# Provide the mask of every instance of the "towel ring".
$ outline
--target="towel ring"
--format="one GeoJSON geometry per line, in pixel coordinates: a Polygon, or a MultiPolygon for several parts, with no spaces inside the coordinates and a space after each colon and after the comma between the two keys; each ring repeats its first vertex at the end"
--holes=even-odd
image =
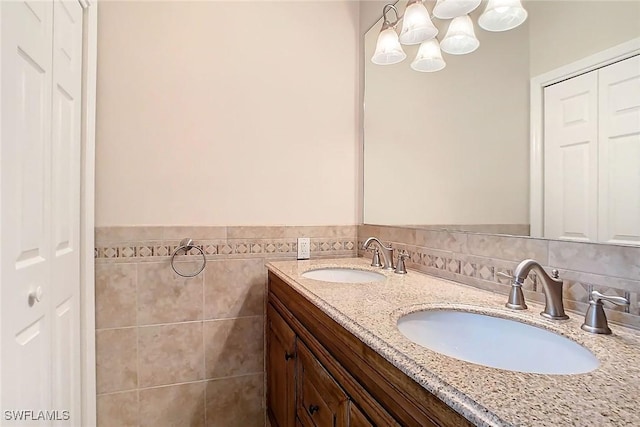
{"type": "Polygon", "coordinates": [[[181,241],[179,245],[173,253],[171,259],[171,266],[174,272],[180,276],[189,278],[194,277],[201,273],[204,269],[206,265],[206,257],[202,248],[198,246],[194,245],[192,238],[186,238],[181,241]],[[184,251],[185,255],[193,248],[197,249],[202,257],[202,266],[193,274],[184,274],[178,271],[175,267],[174,262],[175,258],[179,251],[184,251]]]}

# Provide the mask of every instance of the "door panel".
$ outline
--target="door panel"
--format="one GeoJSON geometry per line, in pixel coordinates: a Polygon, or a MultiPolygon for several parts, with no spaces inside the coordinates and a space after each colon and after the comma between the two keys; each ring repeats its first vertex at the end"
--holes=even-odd
{"type": "Polygon", "coordinates": [[[18,47],[17,55],[18,60],[17,67],[19,86],[18,98],[20,103],[17,112],[16,137],[21,143],[13,153],[17,161],[18,172],[14,177],[14,196],[20,200],[19,210],[15,212],[19,227],[18,241],[20,250],[16,260],[18,269],[44,261],[46,246],[46,236],[44,235],[45,205],[43,198],[47,167],[45,163],[48,147],[48,124],[45,119],[48,109],[42,107],[42,101],[48,97],[49,84],[47,81],[50,77],[31,55],[18,47]]]}
{"type": "MultiPolygon", "coordinates": [[[[6,335],[3,335],[3,356],[8,356],[7,358],[3,357],[3,410],[18,410],[28,408],[49,408],[51,404],[50,375],[50,363],[48,357],[50,353],[49,326],[45,316],[42,316],[15,333],[14,339],[10,341],[5,339],[6,335]],[[42,384],[34,388],[33,384],[42,384]]],[[[31,425],[36,423],[21,422],[17,421],[12,425],[31,425]]]]}
{"type": "MultiPolygon", "coordinates": [[[[51,225],[53,250],[52,254],[51,271],[53,284],[52,301],[54,308],[52,335],[53,352],[52,357],[54,390],[53,397],[53,407],[69,410],[73,414],[80,414],[80,264],[79,241],[80,227],[81,121],[82,26],[82,8],[77,0],[55,0],[53,7],[53,95],[52,128],[52,208],[51,225]]],[[[73,420],[60,421],[55,425],[70,425],[73,420]]]]}
{"type": "Polygon", "coordinates": [[[544,93],[545,117],[544,217],[544,237],[581,241],[597,241],[597,177],[598,166],[597,155],[598,120],[597,101],[598,97],[597,72],[591,72],[546,88],[544,93]]]}
{"type": "Polygon", "coordinates": [[[76,316],[75,302],[73,298],[69,298],[56,307],[54,314],[53,329],[53,352],[52,356],[53,364],[53,397],[52,402],[53,408],[60,410],[68,410],[73,416],[73,420],[58,420],[54,425],[71,425],[74,419],[76,426],[80,408],[77,405],[80,391],[79,372],[79,359],[75,356],[79,343],[76,337],[76,331],[78,327],[76,316]]]}
{"type": "Polygon", "coordinates": [[[600,241],[610,243],[640,244],[640,56],[611,65],[600,70],[599,83],[600,98],[599,107],[600,112],[599,153],[600,159],[599,182],[599,233],[600,241]]]}
{"type": "MultiPolygon", "coordinates": [[[[49,307],[50,289],[50,235],[48,227],[50,212],[50,196],[49,176],[50,172],[51,94],[52,61],[51,56],[52,8],[51,3],[35,2],[2,2],[1,30],[2,56],[1,157],[2,237],[1,242],[2,342],[2,409],[51,408],[51,374],[50,347],[51,323],[49,307]],[[40,301],[29,297],[30,293],[39,289],[41,293],[40,301]]],[[[22,421],[12,425],[30,425],[22,421]]]]}

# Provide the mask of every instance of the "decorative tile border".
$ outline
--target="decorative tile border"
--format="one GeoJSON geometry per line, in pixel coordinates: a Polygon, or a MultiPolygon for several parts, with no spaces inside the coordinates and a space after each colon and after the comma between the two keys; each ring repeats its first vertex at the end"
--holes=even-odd
{"type": "MultiPolygon", "coordinates": [[[[297,230],[300,237],[310,236],[310,245],[311,255],[327,257],[336,256],[356,256],[356,239],[354,226],[286,227],[251,227],[247,232],[247,227],[228,227],[225,232],[223,227],[184,227],[184,235],[192,237],[197,247],[201,249],[207,258],[237,257],[242,256],[277,257],[291,257],[297,255],[297,238],[293,237],[297,230]],[[244,235],[249,235],[241,239],[219,238],[223,235],[244,235]],[[195,230],[200,233],[198,237],[188,235],[195,230]],[[215,239],[208,239],[206,235],[210,231],[215,239]]],[[[178,247],[180,241],[173,238],[163,239],[163,235],[179,235],[181,227],[105,227],[96,229],[96,246],[94,254],[96,261],[139,261],[170,257],[178,247]],[[159,237],[156,241],[148,238],[155,234],[159,237]],[[146,239],[137,240],[139,236],[146,239]]],[[[200,250],[193,248],[188,255],[180,255],[181,259],[200,256],[200,250]]]]}
{"type": "MultiPolygon", "coordinates": [[[[202,241],[197,243],[197,247],[202,249],[207,257],[235,255],[258,255],[263,256],[288,254],[295,255],[297,251],[297,243],[293,241],[256,242],[228,243],[217,244],[212,242],[202,241]]],[[[126,259],[170,257],[179,245],[163,242],[157,242],[153,244],[134,244],[101,246],[95,247],[95,259],[126,259]]],[[[312,242],[310,248],[312,254],[333,254],[338,253],[342,255],[346,252],[351,252],[355,256],[355,245],[353,240],[346,239],[344,240],[320,241],[312,242]]],[[[188,255],[182,255],[183,258],[200,256],[199,250],[193,248],[188,255]]]]}

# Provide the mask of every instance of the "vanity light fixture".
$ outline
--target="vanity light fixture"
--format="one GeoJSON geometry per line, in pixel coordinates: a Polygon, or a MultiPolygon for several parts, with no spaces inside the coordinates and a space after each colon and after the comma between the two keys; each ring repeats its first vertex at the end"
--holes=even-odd
{"type": "Polygon", "coordinates": [[[384,20],[382,28],[377,40],[376,49],[371,61],[377,65],[389,65],[398,63],[402,61],[407,57],[401,46],[396,32],[395,27],[400,19],[400,15],[394,5],[388,4],[383,7],[383,14],[384,20]],[[388,10],[393,10],[396,16],[396,18],[394,22],[389,21],[387,17],[388,10]]]}
{"type": "Polygon", "coordinates": [[[479,46],[479,42],[475,35],[472,19],[468,15],[463,15],[454,18],[450,24],[445,37],[441,43],[441,48],[444,52],[457,55],[467,54],[476,50],[479,46]]]}
{"type": "Polygon", "coordinates": [[[399,38],[401,43],[407,45],[414,45],[433,38],[438,34],[438,30],[432,22],[428,12],[421,0],[409,0],[403,18],[403,24],[399,38]]]}
{"type": "Polygon", "coordinates": [[[488,31],[497,32],[506,31],[514,28],[520,25],[527,19],[528,12],[523,8],[520,0],[489,0],[485,10],[479,18],[478,23],[480,27],[488,31]]]}
{"type": "MultiPolygon", "coordinates": [[[[421,0],[408,0],[404,16],[400,15],[396,7],[390,4],[385,5],[383,9],[383,24],[377,40],[376,49],[371,61],[378,65],[391,65],[403,61],[407,56],[400,43],[408,45],[420,44],[416,57],[411,64],[412,69],[423,72],[431,72],[443,69],[446,65],[441,52],[457,55],[468,54],[478,49],[480,43],[475,35],[473,23],[468,14],[479,6],[482,0],[437,0],[433,13],[437,19],[452,19],[447,32],[441,42],[437,41],[438,30],[430,19],[429,13],[421,0]],[[403,24],[399,37],[394,29],[402,18],[403,24]],[[394,11],[396,19],[392,22],[386,17],[390,9],[394,11]]],[[[510,30],[522,24],[527,19],[527,13],[519,0],[488,0],[487,6],[478,20],[479,26],[485,30],[495,32],[510,30]]]]}
{"type": "Polygon", "coordinates": [[[450,19],[469,14],[469,13],[477,8],[480,4],[482,0],[438,0],[433,10],[433,15],[440,19],[450,19]]]}
{"type": "Polygon", "coordinates": [[[442,56],[440,46],[437,39],[433,38],[422,43],[421,44],[415,59],[411,64],[411,68],[416,71],[423,72],[433,72],[441,70],[445,68],[446,64],[442,56]]]}

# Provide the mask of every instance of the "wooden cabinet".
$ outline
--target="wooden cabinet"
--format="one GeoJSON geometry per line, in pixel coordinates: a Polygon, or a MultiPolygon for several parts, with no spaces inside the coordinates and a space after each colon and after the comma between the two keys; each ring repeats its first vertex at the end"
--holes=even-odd
{"type": "Polygon", "coordinates": [[[267,318],[267,399],[269,419],[273,427],[361,427],[378,426],[382,427],[405,426],[425,427],[430,426],[458,427],[473,425],[349,332],[273,273],[269,273],[269,284],[267,318]]]}
{"type": "Polygon", "coordinates": [[[274,427],[294,426],[295,422],[295,377],[296,337],[293,331],[270,304],[267,310],[267,375],[268,379],[267,400],[269,415],[274,427]]]}

